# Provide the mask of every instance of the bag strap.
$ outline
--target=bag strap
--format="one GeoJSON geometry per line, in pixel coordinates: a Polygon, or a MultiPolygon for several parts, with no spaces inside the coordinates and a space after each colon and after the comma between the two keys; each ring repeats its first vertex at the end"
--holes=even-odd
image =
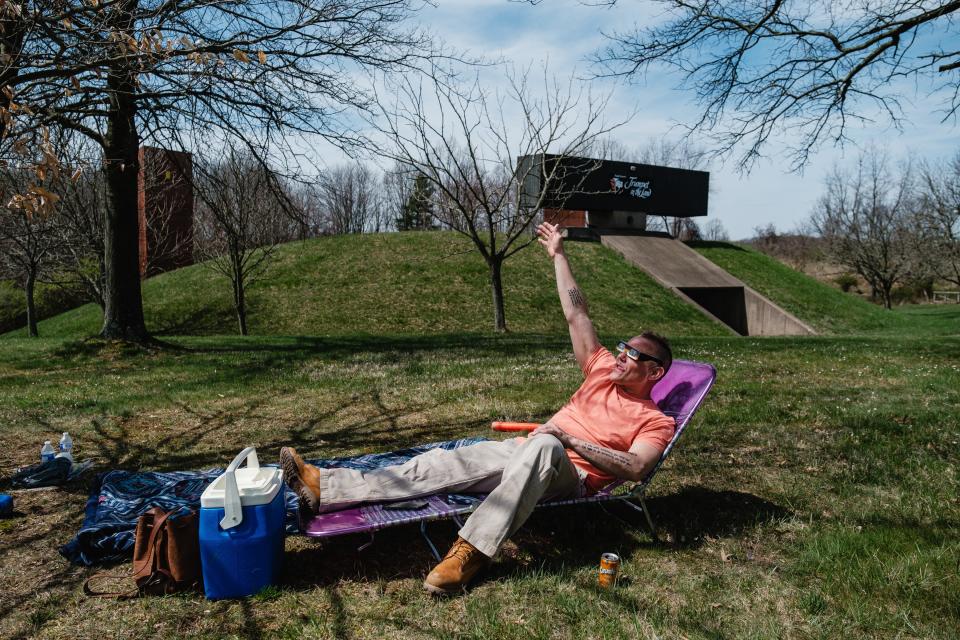
{"type": "Polygon", "coordinates": [[[150,545],[151,561],[153,565],[153,571],[162,574],[169,580],[173,580],[172,572],[166,567],[164,562],[157,562],[153,559],[156,557],[157,547],[161,544],[160,540],[161,536],[169,543],[170,533],[169,527],[166,526],[169,519],[177,511],[172,511],[161,514],[163,515],[154,522],[154,529],[151,533],[150,545]]]}
{"type": "Polygon", "coordinates": [[[153,529],[151,532],[150,541],[151,547],[157,533],[163,526],[163,525],[174,512],[165,512],[155,506],[150,512],[152,512],[155,518],[153,524],[153,529]]]}
{"type": "Polygon", "coordinates": [[[85,595],[92,597],[106,597],[122,600],[139,597],[139,588],[135,586],[131,589],[124,591],[102,591],[94,590],[91,584],[94,580],[102,579],[113,580],[130,580],[132,575],[113,574],[102,572],[98,572],[85,580],[83,587],[85,595]]]}
{"type": "MultiPolygon", "coordinates": [[[[172,512],[164,512],[158,508],[154,508],[147,512],[154,516],[154,519],[147,543],[147,554],[139,571],[133,573],[132,577],[136,580],[140,578],[147,577],[158,569],[156,561],[156,547],[157,539],[165,523],[172,512]]],[[[160,570],[166,575],[166,571],[160,570]]]]}

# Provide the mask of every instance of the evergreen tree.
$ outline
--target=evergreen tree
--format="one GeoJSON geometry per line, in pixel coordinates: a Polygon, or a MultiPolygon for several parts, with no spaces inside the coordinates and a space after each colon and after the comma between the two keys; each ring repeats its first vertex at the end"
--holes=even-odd
{"type": "Polygon", "coordinates": [[[398,231],[415,230],[428,230],[434,228],[432,219],[433,213],[432,200],[435,188],[424,174],[418,174],[414,181],[414,189],[396,222],[398,231]]]}

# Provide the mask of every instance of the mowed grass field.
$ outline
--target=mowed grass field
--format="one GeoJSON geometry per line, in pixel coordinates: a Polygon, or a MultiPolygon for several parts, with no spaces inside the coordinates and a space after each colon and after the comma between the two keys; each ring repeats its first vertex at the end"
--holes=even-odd
{"type": "MultiPolygon", "coordinates": [[[[622,279],[635,277],[615,261],[598,268],[607,255],[594,247],[570,248],[575,270],[598,315],[602,341],[611,348],[639,318],[673,337],[677,357],[713,362],[719,371],[716,386],[651,487],[649,505],[661,530],[661,542],[652,540],[640,515],[623,506],[590,506],[538,511],[465,597],[435,601],[419,587],[433,561],[415,526],[378,532],[373,546],[358,552],[366,537],[346,537],[321,546],[299,536],[288,537],[281,584],[247,600],[210,602],[195,594],[121,601],[87,599],[80,585],[93,570],[69,565],[55,550],[77,533],[89,487],[83,481],[56,490],[14,491],[17,514],[0,522],[0,637],[81,638],[262,638],[955,638],[960,627],[960,478],[960,342],[954,317],[935,306],[894,311],[880,329],[858,335],[754,339],[718,335],[692,315],[672,328],[651,294],[624,313],[622,279]],[[595,587],[599,555],[607,550],[622,555],[624,580],[610,592],[595,587]]],[[[433,326],[387,331],[372,319],[391,317],[368,302],[342,303],[351,315],[317,325],[343,327],[322,335],[165,335],[166,346],[147,350],[84,338],[80,318],[57,318],[64,335],[31,340],[10,335],[0,341],[0,470],[34,461],[41,441],[69,429],[80,459],[93,458],[99,469],[198,469],[224,465],[240,448],[255,443],[263,462],[276,462],[279,447],[291,443],[313,458],[395,449],[421,442],[487,434],[491,419],[545,420],[580,384],[548,270],[530,254],[531,276],[513,285],[543,298],[544,324],[528,329],[540,312],[515,312],[512,333],[500,337],[483,332],[489,314],[484,297],[476,330],[455,330],[438,318],[433,326]]],[[[429,532],[440,547],[456,537],[454,524],[434,523],[429,532]]],[[[410,303],[431,309],[437,294],[425,283],[410,303]]],[[[303,324],[325,304],[302,302],[303,324]]],[[[200,289],[192,296],[209,302],[215,295],[200,289]]]]}
{"type": "MultiPolygon", "coordinates": [[[[487,265],[466,239],[452,232],[407,232],[322,238],[283,245],[260,281],[248,290],[249,331],[253,335],[410,335],[491,332],[493,317],[487,265]]],[[[590,297],[591,313],[597,326],[614,334],[652,327],[682,335],[726,335],[726,330],[690,307],[613,252],[598,244],[569,243],[568,254],[577,267],[578,282],[590,297]]],[[[213,335],[238,333],[230,282],[200,264],[153,277],[143,282],[143,300],[148,329],[158,335],[213,335]]],[[[562,315],[558,313],[553,268],[538,246],[529,247],[506,261],[503,276],[507,327],[522,332],[561,333],[566,331],[562,315]]],[[[42,337],[81,338],[98,333],[102,322],[101,309],[91,304],[40,322],[39,332],[42,337]]],[[[22,329],[6,336],[26,335],[22,329]]]]}

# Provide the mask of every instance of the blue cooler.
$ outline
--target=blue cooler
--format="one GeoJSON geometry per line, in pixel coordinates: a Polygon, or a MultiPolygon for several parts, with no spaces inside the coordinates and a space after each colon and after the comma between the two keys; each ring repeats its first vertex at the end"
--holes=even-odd
{"type": "Polygon", "coordinates": [[[279,574],[284,551],[284,525],[285,511],[282,472],[276,468],[261,468],[254,447],[247,447],[235,458],[224,473],[211,483],[201,495],[200,526],[199,537],[205,594],[208,599],[240,598],[254,594],[273,582],[279,574]],[[243,460],[247,460],[247,467],[239,468],[243,460]]]}

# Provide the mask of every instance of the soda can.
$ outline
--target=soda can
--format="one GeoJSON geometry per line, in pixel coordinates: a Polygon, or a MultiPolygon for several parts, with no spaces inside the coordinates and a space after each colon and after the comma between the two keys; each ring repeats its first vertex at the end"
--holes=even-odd
{"type": "Polygon", "coordinates": [[[598,585],[604,588],[609,588],[615,585],[617,580],[620,564],[620,559],[618,555],[611,553],[603,553],[601,557],[598,578],[598,585]]]}

